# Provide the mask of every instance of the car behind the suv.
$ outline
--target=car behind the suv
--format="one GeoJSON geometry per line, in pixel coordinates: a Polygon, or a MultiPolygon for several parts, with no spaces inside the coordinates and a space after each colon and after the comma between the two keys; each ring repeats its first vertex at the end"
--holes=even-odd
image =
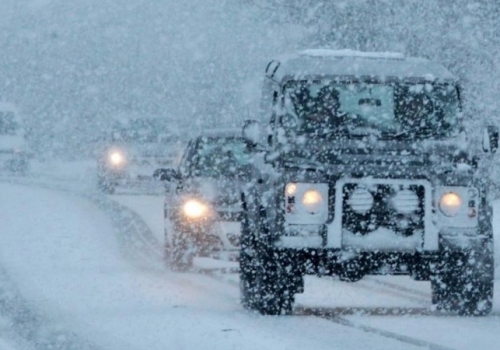
{"type": "Polygon", "coordinates": [[[159,169],[154,176],[166,182],[166,192],[164,216],[165,220],[165,258],[167,266],[175,270],[185,270],[191,267],[195,256],[220,256],[222,252],[230,253],[225,258],[237,258],[240,238],[241,206],[240,194],[242,185],[246,181],[251,154],[244,140],[236,130],[206,132],[190,141],[185,151],[178,169],[159,169]]]}

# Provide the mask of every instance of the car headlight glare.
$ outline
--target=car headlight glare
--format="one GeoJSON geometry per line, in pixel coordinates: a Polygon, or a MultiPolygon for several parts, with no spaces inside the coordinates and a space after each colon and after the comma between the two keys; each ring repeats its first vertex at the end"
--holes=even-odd
{"type": "Polygon", "coordinates": [[[321,193],[317,190],[315,189],[311,189],[304,192],[304,193],[302,197],[302,203],[303,205],[309,213],[314,214],[319,212],[323,206],[323,197],[321,193]]]}
{"type": "Polygon", "coordinates": [[[125,160],[123,154],[117,151],[114,151],[109,154],[109,160],[112,165],[118,166],[123,164],[125,160]]]}
{"type": "Polygon", "coordinates": [[[451,192],[447,192],[442,195],[440,200],[439,203],[439,207],[442,213],[447,216],[452,217],[457,215],[462,205],[462,199],[457,193],[451,192]]]}
{"type": "Polygon", "coordinates": [[[329,192],[327,183],[311,183],[289,182],[284,188],[285,201],[284,206],[285,216],[285,220],[288,224],[297,225],[315,225],[325,223],[328,218],[328,194],[329,192]]]}
{"type": "Polygon", "coordinates": [[[197,200],[193,199],[191,199],[184,203],[183,207],[183,211],[186,216],[193,219],[197,219],[202,217],[206,215],[208,211],[208,206],[203,203],[197,200]]]}
{"type": "Polygon", "coordinates": [[[293,183],[288,183],[285,188],[285,192],[287,196],[294,196],[296,194],[297,190],[297,184],[293,183]]]}

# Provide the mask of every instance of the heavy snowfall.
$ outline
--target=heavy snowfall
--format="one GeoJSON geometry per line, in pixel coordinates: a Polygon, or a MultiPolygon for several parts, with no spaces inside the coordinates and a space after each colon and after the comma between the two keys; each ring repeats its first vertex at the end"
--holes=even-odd
{"type": "MultiPolygon", "coordinates": [[[[500,4],[495,0],[408,0],[334,0],[323,2],[308,0],[190,0],[171,2],[148,0],[0,0],[0,350],[69,349],[368,349],[494,350],[500,348],[500,181],[498,177],[499,154],[490,155],[481,175],[489,185],[485,194],[492,206],[494,285],[491,313],[484,315],[460,315],[435,308],[430,282],[416,280],[407,275],[367,275],[353,283],[341,281],[339,276],[304,276],[304,293],[296,294],[292,313],[266,316],[241,304],[238,250],[193,256],[188,269],[172,269],[165,257],[166,232],[172,225],[164,216],[166,207],[175,203],[174,194],[161,176],[153,176],[158,167],[176,169],[189,142],[208,129],[231,130],[240,136],[245,120],[258,120],[261,132],[270,121],[263,116],[261,99],[264,70],[273,57],[311,49],[394,53],[425,58],[444,66],[459,82],[467,137],[482,144],[484,126],[499,125],[500,63],[500,4]],[[161,163],[140,162],[129,168],[138,181],[109,180],[106,165],[127,163],[134,152],[162,158],[161,163]],[[19,163],[4,162],[9,146],[13,155],[26,154],[19,163]],[[22,128],[21,138],[17,140],[7,120],[22,128]],[[135,151],[119,148],[135,139],[135,151]],[[146,120],[159,121],[161,125],[148,125],[146,120]]],[[[195,201],[189,215],[207,210],[195,201]]],[[[238,161],[248,156],[233,149],[238,161]]],[[[469,171],[469,164],[460,164],[459,171],[469,171]]],[[[231,193],[234,184],[221,186],[231,193]]],[[[201,172],[215,171],[205,164],[201,172]]],[[[201,187],[205,195],[214,189],[201,187]]],[[[383,98],[370,100],[375,106],[383,98]]],[[[181,176],[173,170],[169,177],[181,176]]]]}

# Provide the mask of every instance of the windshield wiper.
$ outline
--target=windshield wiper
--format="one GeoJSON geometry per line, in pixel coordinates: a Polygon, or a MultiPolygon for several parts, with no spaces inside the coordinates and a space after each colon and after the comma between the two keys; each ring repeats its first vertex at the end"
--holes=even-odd
{"type": "Polygon", "coordinates": [[[394,133],[389,133],[385,132],[381,134],[381,139],[387,140],[398,139],[404,139],[409,137],[410,136],[414,136],[414,134],[407,131],[402,131],[394,133]]]}
{"type": "Polygon", "coordinates": [[[444,134],[433,128],[429,127],[423,127],[419,128],[415,128],[414,130],[406,130],[393,133],[382,133],[381,138],[390,140],[391,139],[419,139],[429,137],[433,137],[444,136],[444,134]]]}
{"type": "Polygon", "coordinates": [[[350,128],[345,126],[341,128],[327,129],[317,135],[321,137],[333,135],[338,136],[346,136],[356,138],[360,138],[373,135],[378,137],[381,134],[378,130],[370,128],[364,128],[356,127],[350,128]]]}

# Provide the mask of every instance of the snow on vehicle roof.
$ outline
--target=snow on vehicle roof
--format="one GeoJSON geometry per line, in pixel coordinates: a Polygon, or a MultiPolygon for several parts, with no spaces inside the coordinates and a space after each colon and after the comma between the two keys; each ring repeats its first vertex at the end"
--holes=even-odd
{"type": "Polygon", "coordinates": [[[315,57],[323,57],[327,56],[336,57],[353,57],[374,58],[397,59],[404,59],[405,57],[402,53],[384,52],[367,52],[359,51],[348,49],[337,50],[321,49],[308,49],[300,52],[299,51],[299,55],[303,55],[315,57]]]}
{"type": "Polygon", "coordinates": [[[221,128],[219,129],[209,129],[202,132],[198,137],[242,137],[242,130],[237,128],[221,128]]]}
{"type": "Polygon", "coordinates": [[[364,52],[347,49],[342,50],[311,49],[284,56],[270,62],[266,69],[266,76],[280,83],[290,80],[307,77],[322,77],[329,76],[352,77],[374,77],[384,80],[407,79],[431,81],[438,81],[457,82],[456,77],[441,65],[424,58],[406,57],[402,53],[382,52],[364,52]]]}

